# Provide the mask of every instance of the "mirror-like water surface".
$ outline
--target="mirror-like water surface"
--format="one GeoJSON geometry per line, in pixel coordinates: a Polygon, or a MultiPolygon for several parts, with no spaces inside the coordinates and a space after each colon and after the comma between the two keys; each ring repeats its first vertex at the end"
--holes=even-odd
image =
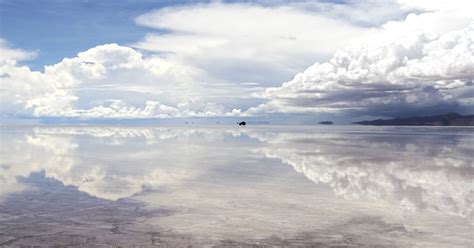
{"type": "Polygon", "coordinates": [[[259,126],[248,127],[1,127],[0,166],[0,245],[91,245],[232,246],[270,245],[279,246],[383,246],[468,247],[473,244],[474,160],[474,128],[356,127],[279,127],[259,126]]]}

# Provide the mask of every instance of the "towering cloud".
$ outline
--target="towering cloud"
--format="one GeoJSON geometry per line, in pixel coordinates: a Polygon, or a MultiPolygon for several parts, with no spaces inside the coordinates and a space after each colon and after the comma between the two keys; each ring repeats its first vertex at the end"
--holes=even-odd
{"type": "MultiPolygon", "coordinates": [[[[290,81],[277,88],[270,88],[265,91],[265,96],[272,100],[268,105],[277,106],[277,111],[287,112],[324,112],[349,111],[361,114],[370,114],[390,116],[396,116],[416,110],[429,110],[436,111],[471,107],[474,103],[474,89],[473,85],[474,71],[474,23],[465,29],[448,33],[440,36],[434,36],[423,33],[413,33],[385,46],[362,46],[337,52],[331,60],[325,63],[316,63],[290,81]]],[[[264,109],[269,106],[260,106],[264,109]]]]}
{"type": "Polygon", "coordinates": [[[304,113],[333,112],[358,115],[381,115],[390,117],[408,115],[422,110],[427,112],[458,111],[466,111],[474,105],[474,18],[465,10],[470,4],[464,1],[458,1],[451,4],[441,3],[431,5],[421,1],[410,3],[400,2],[401,6],[406,8],[413,7],[432,10],[418,14],[411,14],[403,21],[385,23],[382,30],[376,30],[370,37],[359,44],[340,50],[326,63],[316,63],[281,86],[268,89],[262,94],[271,101],[251,109],[247,113],[254,115],[271,112],[304,113]]]}

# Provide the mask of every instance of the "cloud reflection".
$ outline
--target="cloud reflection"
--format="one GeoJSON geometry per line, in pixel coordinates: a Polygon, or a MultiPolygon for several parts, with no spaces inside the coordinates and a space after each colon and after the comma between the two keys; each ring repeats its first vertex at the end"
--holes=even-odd
{"type": "Polygon", "coordinates": [[[312,181],[330,186],[336,194],[348,199],[367,198],[391,202],[415,211],[428,209],[454,215],[472,218],[474,197],[473,170],[474,135],[471,130],[445,129],[427,129],[422,131],[414,129],[358,129],[354,127],[324,130],[315,128],[290,129],[284,128],[188,128],[162,127],[158,128],[116,127],[42,127],[30,129],[3,130],[2,135],[0,178],[0,198],[26,187],[17,181],[19,177],[27,177],[34,172],[44,171],[46,177],[57,179],[66,185],[71,185],[95,197],[111,200],[129,197],[149,188],[162,188],[205,177],[208,171],[220,166],[244,160],[255,155],[279,160],[289,165],[312,181]]]}
{"type": "Polygon", "coordinates": [[[449,214],[472,218],[473,212],[474,187],[473,180],[474,171],[473,164],[474,141],[472,133],[461,133],[449,132],[445,133],[443,129],[439,129],[427,134],[419,133],[395,133],[391,132],[383,133],[338,132],[320,133],[276,133],[272,136],[267,135],[261,139],[266,140],[268,146],[260,150],[269,158],[278,158],[283,162],[293,166],[296,171],[304,175],[313,182],[329,185],[335,193],[349,199],[360,198],[380,199],[394,203],[411,210],[419,210],[426,209],[439,211],[449,214]]]}
{"type": "Polygon", "coordinates": [[[31,130],[27,129],[5,132],[2,136],[0,178],[1,189],[0,197],[20,189],[18,177],[27,177],[34,172],[44,171],[46,177],[53,178],[60,181],[66,185],[76,186],[79,190],[99,198],[114,200],[131,196],[142,191],[147,188],[153,188],[180,183],[181,181],[195,177],[206,171],[208,155],[212,156],[206,144],[212,142],[217,142],[225,138],[224,133],[205,129],[200,130],[171,128],[135,128],[113,127],[40,127],[31,130]]]}

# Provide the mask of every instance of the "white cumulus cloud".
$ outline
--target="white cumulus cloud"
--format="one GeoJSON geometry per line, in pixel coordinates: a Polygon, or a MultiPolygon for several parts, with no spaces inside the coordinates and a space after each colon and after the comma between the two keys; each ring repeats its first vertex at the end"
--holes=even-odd
{"type": "Polygon", "coordinates": [[[139,52],[131,48],[114,44],[105,44],[85,51],[72,58],[66,58],[57,64],[46,66],[44,72],[32,71],[27,66],[18,66],[14,63],[4,63],[0,65],[0,74],[9,76],[0,77],[2,88],[2,114],[42,117],[112,118],[127,119],[140,118],[161,118],[199,116],[216,116],[233,115],[232,111],[226,114],[226,109],[221,105],[202,99],[206,96],[202,87],[195,79],[199,72],[184,65],[169,62],[155,56],[145,57],[139,52]]]}
{"type": "Polygon", "coordinates": [[[5,39],[0,38],[0,55],[1,53],[0,61],[0,65],[7,64],[11,64],[15,65],[18,61],[33,59],[35,56],[36,58],[36,52],[24,51],[26,50],[12,48],[5,39]]]}
{"type": "Polygon", "coordinates": [[[152,10],[137,17],[134,22],[152,30],[141,39],[129,45],[106,44],[94,47],[52,65],[45,66],[44,72],[32,70],[18,62],[34,58],[37,53],[13,48],[0,38],[0,113],[4,116],[96,118],[116,118],[120,119],[237,116],[257,116],[282,113],[344,113],[392,116],[406,115],[421,110],[434,112],[447,111],[468,112],[474,103],[473,80],[473,31],[472,2],[463,0],[447,1],[415,1],[395,0],[382,3],[372,0],[339,2],[303,1],[259,1],[251,3],[228,3],[218,2],[184,5],[152,10]]]}
{"type": "Polygon", "coordinates": [[[350,112],[360,114],[395,116],[401,115],[422,109],[429,111],[445,111],[472,107],[474,96],[474,22],[463,29],[444,33],[440,35],[426,32],[409,32],[388,44],[374,42],[339,50],[328,62],[315,64],[301,73],[297,74],[293,80],[285,83],[280,87],[270,88],[264,92],[264,96],[270,99],[270,102],[249,110],[248,114],[256,114],[270,110],[276,112],[350,112]]]}

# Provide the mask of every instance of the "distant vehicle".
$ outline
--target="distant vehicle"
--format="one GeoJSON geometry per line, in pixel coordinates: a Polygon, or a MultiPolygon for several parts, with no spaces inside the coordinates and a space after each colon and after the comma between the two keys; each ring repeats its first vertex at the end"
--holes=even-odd
{"type": "Polygon", "coordinates": [[[244,121],[240,122],[237,124],[240,126],[245,126],[246,124],[246,122],[244,121]]]}
{"type": "Polygon", "coordinates": [[[331,121],[322,121],[318,123],[321,125],[331,125],[334,123],[331,121]]]}

